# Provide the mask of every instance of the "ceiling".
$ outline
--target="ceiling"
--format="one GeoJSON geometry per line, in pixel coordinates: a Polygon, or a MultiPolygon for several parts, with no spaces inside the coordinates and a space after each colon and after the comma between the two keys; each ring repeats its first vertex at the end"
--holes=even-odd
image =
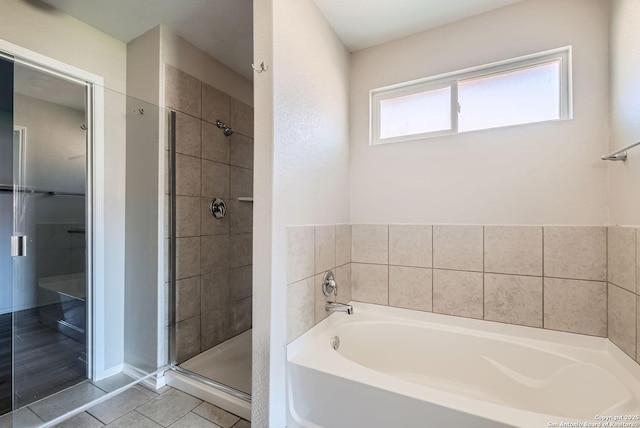
{"type": "MultiPolygon", "coordinates": [[[[250,67],[253,49],[253,31],[252,0],[23,0],[32,3],[48,7],[52,6],[126,43],[160,24],[165,24],[173,31],[249,80],[253,80],[253,73],[250,67]]],[[[523,0],[314,0],[331,25],[350,51],[354,51],[390,41],[518,2],[523,0]]]]}
{"type": "Polygon", "coordinates": [[[383,43],[423,31],[518,2],[523,0],[314,0],[338,35],[351,52],[383,43]]]}
{"type": "MultiPolygon", "coordinates": [[[[43,1],[121,41],[127,43],[142,34],[160,24],[164,24],[177,34],[188,40],[194,45],[249,80],[253,80],[253,72],[250,66],[253,54],[253,5],[252,0],[43,0],[43,1]]],[[[36,0],[24,0],[32,3],[36,0]]]]}

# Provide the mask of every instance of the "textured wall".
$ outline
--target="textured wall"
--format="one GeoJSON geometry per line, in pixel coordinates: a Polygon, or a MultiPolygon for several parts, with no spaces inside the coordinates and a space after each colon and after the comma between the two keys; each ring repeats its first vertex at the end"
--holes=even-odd
{"type": "MultiPolygon", "coordinates": [[[[272,316],[272,305],[277,305],[277,296],[272,292],[273,262],[273,247],[272,236],[274,180],[273,160],[274,146],[273,131],[274,127],[273,118],[274,109],[273,100],[273,72],[254,75],[255,136],[254,159],[254,192],[257,197],[254,203],[254,243],[253,247],[254,271],[254,299],[261,303],[253,306],[252,407],[252,422],[257,426],[269,426],[269,402],[271,395],[281,401],[284,393],[284,382],[271,385],[269,380],[273,373],[279,373],[284,362],[277,367],[271,365],[271,353],[283,357],[281,348],[284,334],[283,322],[272,316]],[[272,386],[275,392],[271,394],[272,386]]],[[[272,0],[253,1],[254,31],[254,63],[263,62],[273,68],[273,21],[272,0]]],[[[284,412],[279,412],[278,421],[284,421],[284,412]]]]}
{"type": "MultiPolygon", "coordinates": [[[[610,26],[609,62],[610,84],[610,128],[609,150],[612,151],[640,140],[640,107],[637,101],[640,96],[640,56],[637,51],[640,44],[640,2],[632,0],[611,0],[610,5],[610,26]]],[[[637,225],[640,221],[640,193],[637,188],[640,181],[640,148],[635,148],[628,152],[629,159],[625,162],[609,162],[609,179],[610,223],[616,225],[637,225]]]]}
{"type": "Polygon", "coordinates": [[[607,220],[606,164],[599,158],[607,149],[607,2],[600,0],[534,0],[522,2],[405,38],[353,53],[350,96],[351,223],[547,224],[605,224],[607,220]],[[369,147],[369,90],[379,87],[521,56],[567,45],[573,45],[573,82],[574,120],[535,124],[475,132],[404,143],[369,147]]]}
{"type": "MultiPolygon", "coordinates": [[[[286,412],[285,357],[287,303],[283,296],[287,296],[286,263],[287,246],[286,225],[346,223],[349,219],[348,159],[349,155],[348,128],[349,54],[312,0],[273,0],[273,124],[273,183],[271,237],[272,271],[269,285],[271,292],[271,330],[269,426],[284,426],[286,412]]],[[[257,58],[258,63],[264,59],[257,58]]]]}

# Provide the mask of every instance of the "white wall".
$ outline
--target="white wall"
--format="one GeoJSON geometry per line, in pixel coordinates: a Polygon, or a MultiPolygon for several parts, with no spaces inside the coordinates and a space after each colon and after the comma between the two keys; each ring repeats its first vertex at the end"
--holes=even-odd
{"type": "Polygon", "coordinates": [[[382,45],[355,52],[352,59],[351,86],[351,219],[353,223],[469,223],[492,224],[604,224],[607,220],[607,165],[599,159],[607,149],[607,3],[603,0],[529,0],[382,45]],[[368,142],[369,90],[379,87],[542,51],[567,45],[573,45],[574,120],[569,121],[528,125],[435,138],[419,141],[369,147],[368,142]]]}
{"type": "MultiPolygon", "coordinates": [[[[627,145],[640,140],[640,68],[640,3],[636,0],[610,0],[610,71],[611,91],[610,136],[609,149],[613,151],[627,145]]],[[[628,151],[628,158],[626,162],[609,162],[610,221],[611,225],[640,225],[640,146],[628,151]]]]}
{"type": "MultiPolygon", "coordinates": [[[[278,359],[283,357],[282,345],[286,332],[282,330],[284,321],[273,315],[272,307],[282,296],[276,296],[273,281],[273,218],[274,144],[274,123],[273,20],[273,0],[253,1],[254,31],[254,64],[263,62],[271,67],[271,71],[254,75],[254,193],[253,216],[253,264],[252,347],[252,423],[258,427],[269,426],[270,417],[269,404],[271,396],[277,402],[282,403],[284,390],[283,380],[270,383],[269,379],[282,374],[282,364],[278,359]],[[272,359],[276,364],[271,373],[272,359]]],[[[271,415],[274,421],[283,422],[285,415],[281,413],[271,415]]],[[[275,304],[282,314],[286,313],[282,305],[275,304]]]]}
{"type": "MultiPolygon", "coordinates": [[[[126,86],[126,48],[124,44],[63,13],[45,10],[23,0],[3,0],[0,15],[0,39],[7,41],[103,77],[105,86],[124,93],[126,86]]],[[[107,184],[103,204],[105,208],[105,236],[109,237],[105,247],[105,283],[107,288],[104,301],[105,313],[109,314],[109,320],[117,320],[123,312],[124,268],[124,218],[125,198],[124,177],[125,141],[124,104],[106,104],[107,117],[105,127],[105,180],[107,184]]],[[[96,356],[97,361],[106,369],[121,364],[123,357],[123,324],[119,322],[110,322],[105,325],[105,340],[108,345],[100,356],[96,356]]]]}
{"type": "Polygon", "coordinates": [[[160,123],[164,123],[164,113],[159,110],[160,74],[160,27],[156,27],[127,44],[127,138],[126,197],[127,201],[126,220],[125,293],[125,325],[136,327],[125,329],[124,363],[126,371],[132,366],[145,373],[153,372],[161,365],[166,363],[166,355],[161,360],[159,350],[160,342],[166,341],[164,286],[164,215],[158,215],[162,208],[165,188],[159,189],[162,182],[160,171],[164,169],[164,163],[159,161],[164,152],[164,141],[160,138],[166,134],[161,132],[160,123]],[[134,114],[139,109],[144,109],[144,115],[134,114]]]}
{"type": "Polygon", "coordinates": [[[254,343],[256,355],[254,372],[253,421],[257,426],[283,427],[286,423],[285,345],[286,341],[286,225],[344,223],[349,221],[348,128],[349,54],[312,0],[273,0],[254,5],[255,63],[265,62],[270,68],[268,72],[255,75],[256,85],[255,181],[254,232],[254,300],[261,303],[254,305],[254,343]],[[267,392],[265,364],[269,360],[269,388],[267,392]]]}

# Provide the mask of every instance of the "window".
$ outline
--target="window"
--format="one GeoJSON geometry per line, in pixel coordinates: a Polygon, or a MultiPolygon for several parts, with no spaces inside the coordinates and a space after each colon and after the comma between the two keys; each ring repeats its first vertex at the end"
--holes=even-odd
{"type": "Polygon", "coordinates": [[[406,83],[377,89],[371,91],[371,144],[380,144],[413,140],[485,129],[539,122],[570,119],[572,115],[571,106],[571,47],[558,49],[406,83]]]}

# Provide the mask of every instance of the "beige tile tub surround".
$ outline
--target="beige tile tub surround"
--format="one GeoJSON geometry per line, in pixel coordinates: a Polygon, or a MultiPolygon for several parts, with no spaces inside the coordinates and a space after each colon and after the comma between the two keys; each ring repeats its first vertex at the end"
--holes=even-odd
{"type": "Polygon", "coordinates": [[[640,228],[637,228],[636,231],[636,294],[640,295],[640,228]]]}
{"type": "Polygon", "coordinates": [[[433,267],[437,269],[448,269],[483,272],[483,226],[433,226],[433,267]]]}
{"type": "Polygon", "coordinates": [[[287,227],[287,283],[291,284],[310,277],[314,275],[315,271],[315,228],[312,226],[301,226],[297,227],[287,227]]]}
{"type": "Polygon", "coordinates": [[[388,264],[389,260],[389,229],[388,225],[352,225],[352,235],[351,239],[352,245],[351,258],[352,256],[352,262],[378,264],[388,264]]]}
{"type": "MultiPolygon", "coordinates": [[[[327,317],[323,307],[326,298],[320,293],[321,275],[334,256],[339,284],[350,283],[350,293],[339,292],[337,300],[345,303],[351,300],[500,322],[609,338],[627,354],[640,361],[640,296],[637,284],[640,279],[640,229],[628,227],[565,226],[465,226],[393,225],[345,225],[292,228],[297,237],[288,243],[292,254],[288,274],[304,271],[305,278],[297,273],[297,281],[313,277],[309,292],[307,311],[314,314],[314,324],[327,317]],[[335,253],[332,253],[332,238],[335,242],[335,253]]],[[[308,320],[305,329],[313,325],[308,320]]]]}
{"type": "Polygon", "coordinates": [[[333,271],[335,280],[338,286],[338,295],[325,296],[322,289],[324,272],[314,276],[315,300],[315,325],[330,315],[330,313],[326,311],[325,304],[330,301],[337,301],[343,303],[347,303],[351,301],[351,264],[347,264],[330,269],[333,271]]]}
{"type": "Polygon", "coordinates": [[[318,274],[322,273],[336,266],[336,228],[333,224],[328,226],[315,226],[315,273],[318,274]]]}
{"type": "Polygon", "coordinates": [[[429,225],[389,225],[389,265],[423,267],[432,267],[432,261],[433,257],[432,252],[433,244],[432,235],[433,227],[429,225]]]}
{"type": "Polygon", "coordinates": [[[608,282],[612,283],[634,293],[636,292],[636,229],[627,227],[608,227],[608,260],[607,264],[608,274],[608,282]]]}
{"type": "Polygon", "coordinates": [[[425,311],[432,311],[433,273],[433,269],[399,266],[389,266],[389,306],[425,311]]]}
{"type": "Polygon", "coordinates": [[[559,226],[555,227],[544,227],[544,276],[548,277],[606,281],[607,263],[607,228],[594,226],[577,227],[571,226],[559,226]]]}
{"type": "Polygon", "coordinates": [[[484,230],[484,271],[489,272],[520,275],[542,276],[542,227],[530,226],[486,226],[484,230]]]}
{"type": "Polygon", "coordinates": [[[450,315],[481,319],[483,318],[483,274],[480,272],[476,272],[445,270],[434,269],[433,274],[433,312],[450,315]]]}
{"type": "Polygon", "coordinates": [[[540,277],[493,274],[484,273],[484,319],[513,324],[537,327],[543,327],[542,312],[542,278],[540,277]]]}
{"type": "Polygon", "coordinates": [[[348,303],[353,300],[352,295],[352,284],[351,263],[347,263],[340,266],[336,268],[334,272],[338,281],[339,286],[336,301],[342,303],[348,303]]]}
{"type": "Polygon", "coordinates": [[[544,328],[603,337],[607,337],[607,288],[606,283],[592,281],[544,278],[544,328]]]}
{"type": "Polygon", "coordinates": [[[352,239],[352,229],[351,225],[343,224],[336,225],[336,265],[341,266],[351,261],[352,239]]]}
{"type": "Polygon", "coordinates": [[[351,276],[352,296],[353,300],[368,303],[387,305],[389,304],[389,265],[351,263],[351,276]]]}
{"type": "Polygon", "coordinates": [[[637,354],[637,301],[638,297],[634,294],[613,284],[608,284],[608,338],[627,354],[636,360],[637,354]]]}
{"type": "Polygon", "coordinates": [[[350,233],[350,225],[347,229],[342,225],[322,225],[318,226],[287,226],[287,331],[288,343],[330,315],[325,309],[325,302],[334,300],[344,303],[352,301],[350,251],[345,251],[345,245],[351,242],[350,237],[344,236],[346,231],[350,233]],[[322,289],[322,281],[325,271],[333,271],[338,288],[337,296],[324,296],[322,289]],[[337,253],[341,253],[340,265],[337,262],[337,253]]]}

